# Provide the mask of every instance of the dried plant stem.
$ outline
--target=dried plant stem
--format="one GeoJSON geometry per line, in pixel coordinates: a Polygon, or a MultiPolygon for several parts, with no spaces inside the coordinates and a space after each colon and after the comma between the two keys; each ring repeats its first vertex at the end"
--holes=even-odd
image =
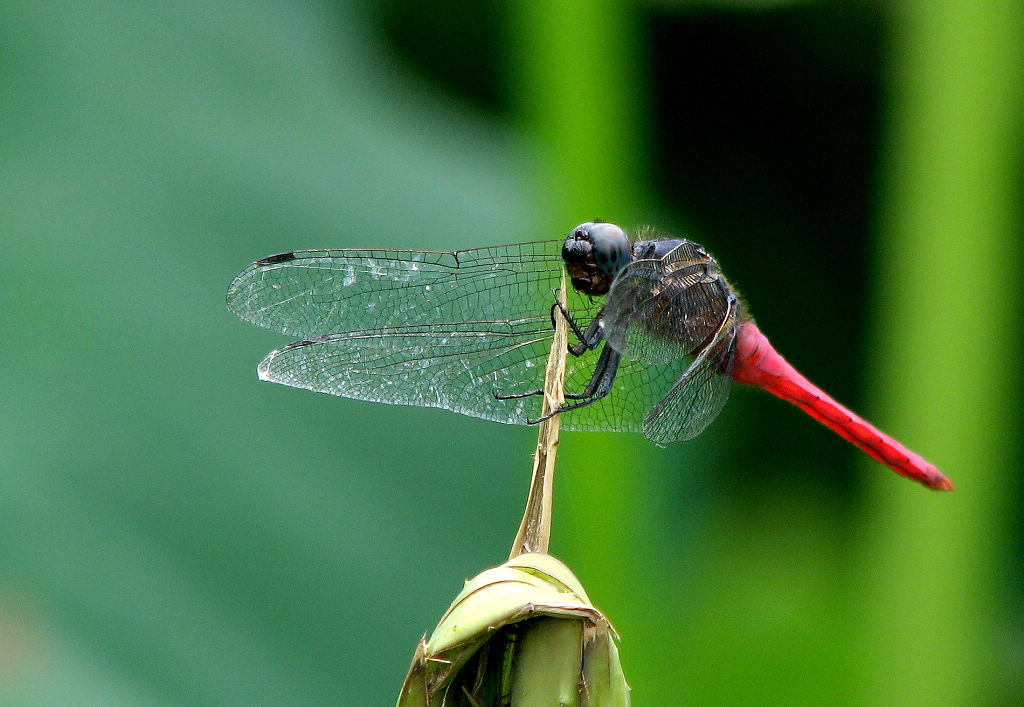
{"type": "MultiPolygon", "coordinates": [[[[524,515],[510,554],[510,560],[524,553],[547,553],[549,545],[551,526],[553,476],[560,424],[560,415],[555,415],[540,423],[537,449],[535,453],[530,490],[524,515]]],[[[564,378],[568,344],[568,327],[565,317],[555,314],[555,332],[545,374],[542,414],[546,415],[563,404],[564,378]]],[[[564,305],[566,289],[565,273],[563,272],[558,298],[564,305]]]]}

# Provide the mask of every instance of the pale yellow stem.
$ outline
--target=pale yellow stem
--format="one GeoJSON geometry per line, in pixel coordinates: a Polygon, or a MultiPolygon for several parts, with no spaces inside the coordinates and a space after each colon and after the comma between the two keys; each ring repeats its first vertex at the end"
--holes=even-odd
{"type": "MultiPolygon", "coordinates": [[[[548,553],[551,527],[553,477],[561,416],[556,414],[540,423],[537,449],[535,455],[530,489],[525,512],[510,554],[510,560],[524,553],[548,553]]],[[[564,379],[568,343],[567,323],[564,317],[556,314],[554,335],[545,374],[542,416],[563,405],[564,379]]],[[[565,275],[563,271],[558,297],[564,306],[566,288],[565,275]]]]}

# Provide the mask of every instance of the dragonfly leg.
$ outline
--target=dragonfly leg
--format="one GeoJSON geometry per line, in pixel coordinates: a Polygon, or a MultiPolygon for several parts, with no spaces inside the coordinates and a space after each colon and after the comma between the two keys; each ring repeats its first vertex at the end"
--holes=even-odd
{"type": "MultiPolygon", "coordinates": [[[[590,380],[581,393],[564,392],[563,397],[570,400],[583,401],[594,398],[588,402],[582,402],[572,407],[582,407],[598,400],[605,396],[611,387],[621,356],[606,345],[598,360],[590,380]]],[[[496,389],[492,391],[493,396],[499,400],[517,399],[541,395],[545,392],[539,388],[523,392],[508,394],[502,394],[496,389]]],[[[533,424],[547,418],[548,416],[535,420],[527,420],[528,424],[533,424]]],[[[564,408],[559,408],[556,412],[561,412],[564,408]]]]}
{"type": "MultiPolygon", "coordinates": [[[[518,393],[502,394],[496,389],[492,391],[492,395],[499,400],[505,400],[525,398],[544,394],[543,389],[540,388],[518,393]]],[[[576,393],[564,392],[563,397],[567,399],[576,400],[584,399],[592,396],[593,392],[585,392],[594,387],[593,378],[583,393],[576,393]]],[[[530,423],[541,421],[536,421],[527,421],[530,423]]]]}
{"type": "MultiPolygon", "coordinates": [[[[551,310],[552,323],[554,324],[555,308],[559,309],[562,315],[579,340],[577,344],[568,347],[568,352],[577,357],[582,355],[587,351],[597,348],[603,338],[603,330],[599,323],[599,317],[592,320],[585,331],[581,330],[566,307],[557,299],[551,310]]],[[[593,396],[600,387],[600,380],[608,369],[612,351],[607,345],[602,351],[590,381],[582,393],[563,393],[566,399],[582,401],[593,396]]],[[[504,394],[495,389],[491,392],[497,400],[517,399],[541,395],[545,392],[541,388],[518,393],[504,394]]],[[[614,364],[611,369],[611,377],[613,380],[618,365],[619,355],[615,354],[614,364]]],[[[579,407],[591,403],[583,402],[575,407],[579,407]]],[[[592,402],[607,394],[607,389],[603,394],[592,402]]],[[[542,420],[527,421],[531,424],[542,420]]],[[[610,390],[611,381],[607,381],[610,390]]]]}
{"type": "Polygon", "coordinates": [[[527,424],[536,424],[550,418],[556,414],[584,407],[597,402],[607,396],[611,390],[622,355],[606,345],[603,349],[590,381],[582,393],[575,394],[567,393],[563,396],[575,402],[563,404],[556,409],[536,419],[528,419],[527,424]]]}
{"type": "MultiPolygon", "coordinates": [[[[572,315],[561,301],[556,298],[551,310],[552,325],[555,325],[554,319],[556,307],[560,312],[579,341],[577,344],[568,347],[568,352],[574,356],[581,356],[585,351],[595,349],[603,338],[603,330],[600,325],[600,316],[594,318],[591,322],[586,331],[581,330],[572,315]]],[[[553,290],[553,294],[557,294],[557,290],[553,290]]]]}
{"type": "Polygon", "coordinates": [[[502,394],[496,388],[491,392],[496,400],[507,400],[524,398],[543,394],[543,389],[539,388],[524,392],[508,394],[502,394]]]}

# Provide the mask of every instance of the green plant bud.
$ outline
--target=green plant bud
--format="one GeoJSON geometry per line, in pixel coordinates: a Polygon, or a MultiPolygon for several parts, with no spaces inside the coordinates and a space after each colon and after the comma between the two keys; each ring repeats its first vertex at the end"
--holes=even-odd
{"type": "Polygon", "coordinates": [[[629,705],[629,690],[619,662],[613,627],[591,603],[579,581],[565,565],[549,555],[532,553],[520,555],[500,566],[486,570],[465,585],[428,639],[420,640],[398,702],[398,707],[505,705],[629,705]]]}

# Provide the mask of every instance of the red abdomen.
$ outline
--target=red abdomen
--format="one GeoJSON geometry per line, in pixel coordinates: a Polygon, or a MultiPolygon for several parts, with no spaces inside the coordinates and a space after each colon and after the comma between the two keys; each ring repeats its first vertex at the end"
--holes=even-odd
{"type": "Polygon", "coordinates": [[[920,482],[933,489],[948,490],[953,488],[952,484],[936,467],[833,399],[801,375],[780,355],[776,352],[767,339],[752,322],[743,322],[737,332],[733,377],[738,382],[763,388],[773,394],[796,405],[805,412],[901,475],[920,482]]]}

